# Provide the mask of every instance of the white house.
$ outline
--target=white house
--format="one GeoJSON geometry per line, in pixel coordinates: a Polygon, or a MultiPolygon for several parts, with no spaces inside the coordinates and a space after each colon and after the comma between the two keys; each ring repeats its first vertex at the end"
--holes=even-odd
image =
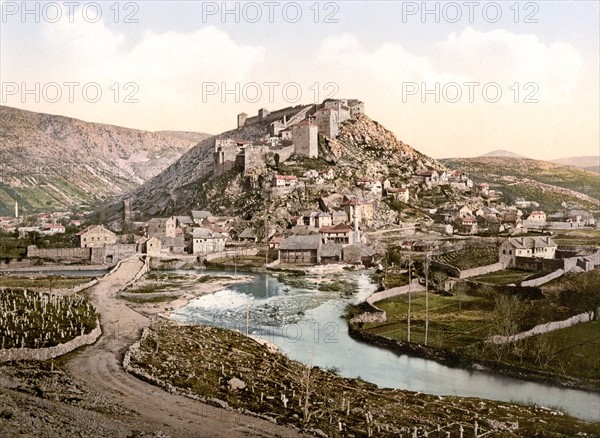
{"type": "Polygon", "coordinates": [[[546,216],[545,212],[541,211],[532,211],[530,215],[528,216],[527,220],[529,221],[542,222],[546,222],[546,216]]]}
{"type": "Polygon", "coordinates": [[[192,253],[196,255],[200,255],[204,254],[224,251],[225,247],[226,237],[218,233],[206,228],[193,228],[192,233],[192,253]]]}
{"type": "Polygon", "coordinates": [[[499,261],[509,268],[515,267],[517,257],[542,258],[551,259],[555,258],[555,253],[558,245],[549,237],[520,237],[516,238],[509,238],[502,243],[499,248],[499,261]]]}

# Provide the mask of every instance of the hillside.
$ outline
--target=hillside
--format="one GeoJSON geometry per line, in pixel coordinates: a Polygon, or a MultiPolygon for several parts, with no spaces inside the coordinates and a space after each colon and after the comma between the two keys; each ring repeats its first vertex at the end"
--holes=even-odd
{"type": "Polygon", "coordinates": [[[66,117],[26,111],[0,105],[0,210],[0,216],[12,214],[17,199],[22,213],[77,208],[95,207],[97,203],[128,191],[147,181],[164,170],[207,134],[193,133],[156,133],[88,122],[66,117]]]}
{"type": "Polygon", "coordinates": [[[551,160],[551,162],[562,165],[571,166],[579,168],[597,173],[600,173],[600,156],[580,156],[578,157],[569,157],[555,160],[551,160]]]}
{"type": "Polygon", "coordinates": [[[528,158],[524,156],[516,153],[505,150],[504,150],[498,149],[500,150],[494,150],[484,154],[481,155],[477,158],[496,157],[504,157],[515,158],[526,159],[528,158]]]}
{"type": "MultiPolygon", "coordinates": [[[[319,141],[319,159],[293,156],[288,160],[276,166],[272,162],[261,172],[250,177],[242,171],[234,169],[218,177],[213,177],[213,147],[215,138],[239,138],[256,141],[265,140],[267,124],[257,124],[223,133],[216,137],[205,140],[187,152],[175,163],[147,183],[132,191],[131,196],[133,209],[141,212],[143,217],[190,213],[190,209],[206,208],[221,214],[241,215],[248,219],[265,211],[274,212],[284,209],[289,212],[318,208],[317,199],[335,195],[340,195],[362,194],[355,184],[357,177],[366,176],[382,180],[388,178],[393,185],[408,181],[413,173],[426,167],[444,168],[439,162],[422,154],[396,138],[394,134],[363,114],[340,125],[339,137],[328,142],[322,137],[319,141]],[[309,170],[322,170],[330,167],[335,175],[331,183],[310,186],[304,191],[295,191],[282,198],[269,198],[270,175],[276,172],[300,177],[309,170]]],[[[104,210],[109,221],[119,221],[122,217],[121,201],[115,201],[104,210]]],[[[381,221],[388,222],[390,210],[381,205],[377,210],[381,221]]]]}
{"type": "Polygon", "coordinates": [[[548,162],[528,159],[518,159],[506,157],[492,157],[480,158],[456,158],[440,160],[449,167],[462,169],[472,176],[476,182],[489,182],[493,188],[503,192],[508,203],[519,197],[539,202],[541,207],[550,212],[563,210],[561,203],[565,202],[571,206],[594,210],[600,210],[600,177],[596,174],[580,169],[548,162]]]}

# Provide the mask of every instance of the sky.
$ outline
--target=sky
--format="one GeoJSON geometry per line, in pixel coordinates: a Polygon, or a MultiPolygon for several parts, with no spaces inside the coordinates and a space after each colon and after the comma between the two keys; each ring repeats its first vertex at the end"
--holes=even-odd
{"type": "Polygon", "coordinates": [[[329,97],[361,99],[369,116],[395,133],[400,140],[435,158],[476,156],[495,149],[504,149],[540,160],[600,154],[600,148],[599,5],[598,1],[502,2],[458,1],[240,2],[79,1],[53,2],[0,1],[0,105],[151,131],[169,130],[219,133],[236,127],[236,115],[242,111],[254,116],[260,108],[274,109],[317,102],[329,97]]]}

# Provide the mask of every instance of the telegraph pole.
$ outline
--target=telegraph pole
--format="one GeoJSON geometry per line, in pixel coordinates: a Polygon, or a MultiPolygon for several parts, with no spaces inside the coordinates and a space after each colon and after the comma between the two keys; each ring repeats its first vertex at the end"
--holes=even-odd
{"type": "Polygon", "coordinates": [[[429,317],[428,312],[429,308],[428,297],[428,286],[429,264],[429,253],[425,253],[425,289],[426,287],[425,294],[425,307],[426,305],[425,314],[425,346],[428,342],[428,333],[429,317]]]}
{"type": "Polygon", "coordinates": [[[410,342],[411,340],[411,284],[412,280],[411,271],[411,254],[412,250],[409,250],[409,255],[408,274],[409,278],[408,293],[408,310],[407,329],[408,327],[407,336],[407,341],[410,342]]]}

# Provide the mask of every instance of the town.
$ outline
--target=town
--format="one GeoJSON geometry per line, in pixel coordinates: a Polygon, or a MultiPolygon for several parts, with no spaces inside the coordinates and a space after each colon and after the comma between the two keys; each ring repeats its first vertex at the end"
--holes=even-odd
{"type": "MultiPolygon", "coordinates": [[[[281,358],[273,334],[277,327],[281,339],[297,342],[280,320],[297,321],[329,292],[327,299],[343,307],[349,339],[473,372],[483,367],[509,378],[520,378],[562,386],[564,374],[569,376],[568,384],[576,389],[596,391],[598,385],[589,359],[590,343],[576,341],[581,336],[592,341],[600,310],[595,287],[600,259],[600,230],[593,209],[570,198],[559,204],[502,192],[507,187],[429,158],[402,143],[365,114],[365,104],[357,99],[328,99],[320,104],[302,105],[271,112],[261,108],[256,116],[237,115],[236,128],[208,140],[212,164],[190,203],[144,206],[153,200],[130,194],[96,210],[36,212],[23,211],[15,201],[13,216],[0,217],[0,283],[29,285],[34,294],[34,307],[59,306],[53,302],[60,293],[70,299],[65,315],[53,314],[52,319],[68,318],[50,341],[48,333],[6,339],[22,322],[11,317],[21,297],[7,293],[4,304],[7,331],[2,338],[0,362],[36,358],[51,359],[95,342],[102,334],[98,311],[104,328],[127,324],[127,336],[109,336],[110,350],[125,352],[124,372],[150,380],[176,394],[186,394],[180,375],[197,376],[201,388],[218,388],[234,406],[245,406],[254,396],[246,384],[259,378],[264,386],[273,380],[268,363],[257,367],[244,361],[249,357],[281,358]],[[236,321],[218,333],[204,325],[167,325],[165,320],[188,317],[184,310],[198,297],[235,291],[243,285],[262,295],[303,291],[290,310],[274,304],[265,320],[265,309],[227,301],[226,315],[236,315],[236,321]],[[190,342],[201,332],[215,342],[200,369],[185,357],[174,368],[170,358],[182,354],[177,342],[190,342]],[[223,343],[248,351],[234,361],[217,353],[223,343]],[[61,272],[102,272],[80,281],[59,276],[61,272]],[[551,344],[548,337],[573,329],[561,344],[551,344]],[[371,292],[360,302],[347,301],[365,287],[371,292]],[[94,307],[77,294],[93,291],[94,307]],[[271,292],[271,277],[286,292],[271,292]],[[220,378],[206,377],[220,367],[220,378]],[[362,278],[370,286],[356,286],[362,278]],[[266,329],[266,339],[257,334],[266,329]]],[[[370,437],[375,427],[396,434],[416,431],[396,420],[401,415],[381,412],[377,425],[371,426],[371,408],[350,421],[348,400],[343,424],[334,406],[327,408],[331,419],[311,418],[312,410],[340,389],[326,376],[308,375],[310,368],[290,362],[285,367],[298,368],[299,380],[294,380],[281,397],[259,395],[259,410],[281,413],[292,424],[316,423],[335,434],[356,431],[370,437]],[[301,418],[287,403],[298,387],[307,392],[301,418]],[[311,392],[318,378],[326,390],[323,400],[311,392]]],[[[418,429],[422,433],[471,429],[475,435],[513,427],[507,418],[505,423],[479,420],[418,429]]],[[[88,373],[96,359],[84,356],[73,361],[73,373],[88,373]]],[[[328,322],[314,332],[313,343],[329,337],[340,329],[328,322]]],[[[356,389],[371,407],[372,394],[356,389]]],[[[101,373],[95,377],[97,383],[109,377],[101,373]]]]}

